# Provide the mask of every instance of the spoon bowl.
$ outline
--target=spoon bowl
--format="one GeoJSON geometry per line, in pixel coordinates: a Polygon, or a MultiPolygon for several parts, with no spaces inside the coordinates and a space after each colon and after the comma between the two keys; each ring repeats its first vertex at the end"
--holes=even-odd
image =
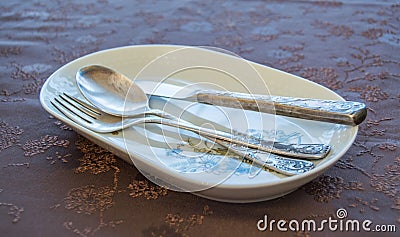
{"type": "Polygon", "coordinates": [[[76,75],[76,80],[78,87],[86,99],[105,112],[113,115],[126,117],[138,115],[150,109],[148,105],[149,102],[147,97],[143,90],[124,75],[104,66],[96,65],[91,65],[79,69],[76,75]]]}

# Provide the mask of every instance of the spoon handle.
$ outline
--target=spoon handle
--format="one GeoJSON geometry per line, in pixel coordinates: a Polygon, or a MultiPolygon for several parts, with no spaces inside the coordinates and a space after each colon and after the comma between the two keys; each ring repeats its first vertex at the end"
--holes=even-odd
{"type": "Polygon", "coordinates": [[[231,92],[226,92],[207,90],[201,90],[196,93],[198,102],[216,105],[257,111],[291,117],[335,123],[355,126],[361,123],[366,118],[367,112],[365,104],[359,102],[349,101],[325,100],[305,98],[301,98],[277,96],[259,95],[231,92]]]}
{"type": "Polygon", "coordinates": [[[191,124],[187,122],[173,119],[169,119],[157,117],[146,117],[144,123],[156,123],[174,127],[183,129],[199,134],[199,135],[220,140],[241,146],[260,150],[265,152],[272,153],[279,155],[289,156],[294,157],[301,159],[309,159],[311,160],[324,158],[328,154],[330,149],[330,145],[318,144],[290,144],[276,143],[268,141],[237,135],[217,130],[208,129],[191,124]]]}

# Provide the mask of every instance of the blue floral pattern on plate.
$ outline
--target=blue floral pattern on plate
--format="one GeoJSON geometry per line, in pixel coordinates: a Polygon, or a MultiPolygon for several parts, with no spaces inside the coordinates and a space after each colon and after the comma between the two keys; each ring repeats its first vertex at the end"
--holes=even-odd
{"type": "MultiPolygon", "coordinates": [[[[215,175],[229,173],[233,171],[235,175],[239,175],[253,173],[251,164],[244,162],[242,157],[227,151],[227,149],[215,144],[211,147],[209,143],[203,141],[201,142],[192,138],[188,138],[187,143],[178,145],[174,148],[166,149],[166,156],[174,158],[174,160],[170,162],[168,166],[179,172],[188,173],[198,173],[203,172],[217,174],[215,175]]],[[[302,134],[299,132],[293,132],[287,133],[283,130],[265,130],[249,129],[245,132],[250,136],[261,139],[270,140],[275,139],[276,142],[296,144],[302,143],[302,134]]]]}

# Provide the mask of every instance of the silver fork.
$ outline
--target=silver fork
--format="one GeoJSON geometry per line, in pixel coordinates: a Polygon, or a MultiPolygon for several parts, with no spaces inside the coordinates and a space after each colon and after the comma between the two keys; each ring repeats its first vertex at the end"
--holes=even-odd
{"type": "Polygon", "coordinates": [[[135,125],[146,123],[157,123],[180,128],[191,131],[200,135],[205,136],[223,141],[227,141],[241,146],[276,154],[304,159],[317,159],[324,158],[328,153],[330,149],[330,145],[320,144],[287,144],[269,141],[248,136],[246,134],[237,132],[235,135],[220,131],[201,128],[162,111],[158,111],[152,110],[152,113],[148,113],[138,117],[123,118],[107,114],[95,107],[81,100],[64,93],[53,99],[56,102],[51,102],[55,108],[56,108],[69,118],[82,126],[99,133],[104,133],[117,131],[135,125]],[[144,115],[155,115],[157,116],[147,117],[144,115]]]}
{"type": "MultiPolygon", "coordinates": [[[[67,117],[78,124],[91,130],[98,132],[111,132],[120,130],[127,127],[142,123],[151,123],[166,124],[162,121],[163,117],[151,117],[123,118],[106,114],[95,107],[65,93],[54,98],[54,102],[50,101],[52,105],[67,117]]],[[[314,168],[314,164],[312,162],[304,160],[292,159],[267,152],[259,150],[255,150],[258,148],[274,152],[285,152],[277,149],[258,145],[250,143],[256,149],[249,148],[244,140],[244,145],[231,144],[225,140],[213,137],[210,137],[203,133],[199,133],[198,131],[189,130],[197,133],[211,140],[215,139],[215,142],[228,149],[234,153],[245,159],[253,165],[272,170],[282,174],[290,176],[304,173],[314,168]]],[[[156,113],[157,116],[165,116],[169,119],[178,119],[175,117],[165,113],[156,113]]],[[[179,123],[184,127],[178,126],[184,128],[192,126],[193,125],[188,122],[180,120],[179,123]]]]}

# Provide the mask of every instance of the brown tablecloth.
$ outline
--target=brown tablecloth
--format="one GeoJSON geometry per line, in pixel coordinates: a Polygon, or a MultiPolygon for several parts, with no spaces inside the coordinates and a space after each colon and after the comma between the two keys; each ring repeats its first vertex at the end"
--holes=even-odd
{"type": "Polygon", "coordinates": [[[400,91],[400,5],[398,1],[383,0],[377,1],[223,1],[217,0],[151,1],[95,0],[83,1],[27,1],[7,0],[0,3],[0,74],[0,236],[275,236],[319,236],[396,235],[396,233],[361,232],[332,230],[327,227],[322,231],[279,231],[275,225],[274,230],[259,231],[256,224],[267,214],[269,218],[277,220],[322,220],[337,217],[337,210],[343,208],[351,220],[372,220],[372,226],[381,225],[387,230],[393,227],[400,228],[400,124],[399,119],[400,91]],[[174,192],[160,188],[149,182],[133,167],[112,154],[83,138],[43,110],[38,99],[41,86],[52,73],[67,62],[92,52],[122,45],[155,44],[203,45],[220,47],[238,54],[250,60],[295,74],[326,86],[349,100],[365,102],[369,108],[367,120],[361,125],[355,144],[335,165],[318,178],[289,195],[270,201],[248,204],[231,204],[207,200],[188,193],[174,192]]]}

